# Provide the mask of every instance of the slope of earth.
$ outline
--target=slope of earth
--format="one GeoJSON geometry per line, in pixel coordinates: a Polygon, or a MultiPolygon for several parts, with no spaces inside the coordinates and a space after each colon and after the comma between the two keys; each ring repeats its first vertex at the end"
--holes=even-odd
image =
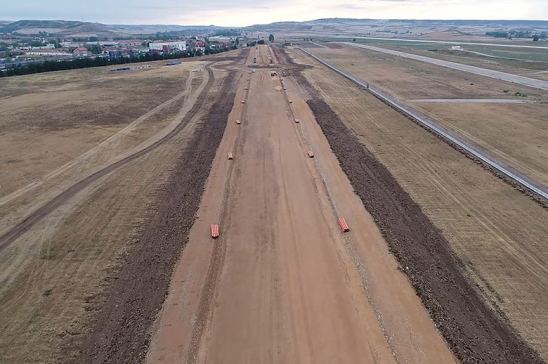
{"type": "Polygon", "coordinates": [[[323,58],[362,79],[388,92],[402,100],[453,98],[466,99],[491,98],[529,100],[533,103],[509,104],[471,104],[433,103],[407,101],[407,103],[436,120],[444,126],[460,134],[478,146],[494,158],[527,175],[539,184],[548,185],[548,129],[545,121],[548,116],[548,107],[545,102],[548,98],[548,92],[533,89],[420,62],[366,50],[346,47],[337,49],[323,48],[315,48],[313,52],[323,58]],[[527,95],[526,98],[514,95],[527,95]]]}
{"type": "MultiPolygon", "coordinates": [[[[284,66],[274,64],[272,69],[259,68],[249,74],[247,67],[237,91],[236,102],[212,168],[188,245],[184,250],[172,279],[169,294],[158,319],[147,360],[151,363],[164,362],[284,363],[289,362],[454,362],[454,358],[405,276],[398,268],[375,224],[352,189],[305,101],[298,85],[291,79],[269,73],[284,66]],[[342,234],[336,220],[343,215],[352,228],[348,233],[342,234]],[[209,225],[219,223],[222,236],[215,240],[209,236],[209,225]],[[314,159],[306,155],[309,150],[313,151],[314,159]],[[227,153],[233,153],[233,161],[227,158],[227,153]]],[[[257,60],[270,61],[271,52],[267,46],[259,46],[255,52],[257,60]]]]}
{"type": "MultiPolygon", "coordinates": [[[[300,63],[315,66],[304,71],[307,80],[317,89],[328,104],[354,133],[361,143],[382,163],[440,231],[463,262],[467,273],[479,287],[488,303],[508,319],[511,324],[544,359],[548,359],[548,303],[547,299],[548,271],[545,263],[548,259],[548,250],[545,243],[548,238],[548,212],[537,203],[497,178],[437,138],[345,79],[317,63],[299,51],[292,51],[291,55],[300,63]]],[[[364,66],[368,72],[387,72],[382,67],[364,66]]],[[[390,68],[390,60],[382,64],[390,68]]]]}
{"type": "MultiPolygon", "coordinates": [[[[102,143],[90,149],[93,153],[73,154],[69,166],[37,187],[22,191],[1,206],[3,231],[12,231],[21,218],[54,200],[58,201],[13,240],[0,245],[0,329],[0,362],[26,363],[31,362],[66,362],[79,356],[88,340],[95,333],[93,323],[112,305],[120,306],[107,294],[116,286],[118,297],[128,297],[127,291],[137,294],[144,292],[134,284],[146,282],[145,277],[154,277],[158,299],[162,301],[161,276],[170,272],[168,248],[179,249],[185,242],[185,224],[190,226],[201,194],[200,175],[207,176],[209,165],[203,162],[212,146],[212,135],[225,127],[223,122],[206,126],[211,119],[203,106],[220,98],[220,84],[226,75],[204,68],[205,63],[195,63],[169,69],[152,66],[152,79],[143,78],[138,74],[119,76],[136,89],[142,83],[143,88],[149,87],[147,96],[136,90],[135,95],[143,104],[148,99],[166,103],[163,107],[139,106],[143,117],[134,120],[108,139],[111,143],[102,143]],[[165,244],[156,251],[146,244],[145,232],[163,225],[171,228],[180,224],[172,233],[177,244],[165,244]],[[114,283],[127,280],[128,259],[139,257],[145,245],[145,253],[140,258],[157,259],[165,263],[143,265],[131,271],[133,283],[121,288],[114,283]],[[179,205],[176,219],[161,212],[167,200],[179,205]],[[155,94],[164,82],[173,93],[160,101],[155,94]],[[171,224],[149,224],[156,216],[169,220],[171,224]],[[183,182],[180,175],[185,173],[192,167],[192,181],[183,182]],[[79,186],[75,193],[66,193],[79,186]]],[[[143,304],[133,311],[132,323],[146,329],[146,314],[154,315],[155,303],[143,304]],[[135,316],[138,311],[144,318],[135,316]]],[[[135,343],[145,336],[138,330],[133,330],[135,343]]],[[[117,101],[129,100],[132,93],[127,91],[117,101]]],[[[23,153],[28,144],[22,143],[16,147],[23,153]]],[[[59,166],[52,157],[50,167],[54,169],[59,166]]],[[[128,332],[132,325],[119,326],[128,332]]],[[[90,124],[102,122],[90,117],[90,124]]],[[[110,103],[114,109],[117,100],[113,98],[110,103]]],[[[111,315],[112,322],[116,323],[116,316],[111,315]]],[[[101,73],[104,69],[92,70],[101,73]]],[[[61,71],[57,76],[65,77],[61,71]]]]}

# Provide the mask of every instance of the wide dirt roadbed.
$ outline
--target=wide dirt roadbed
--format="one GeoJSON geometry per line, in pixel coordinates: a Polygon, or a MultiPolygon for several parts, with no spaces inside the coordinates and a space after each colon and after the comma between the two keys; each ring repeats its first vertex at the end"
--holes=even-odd
{"type": "MultiPolygon", "coordinates": [[[[454,362],[454,357],[393,257],[373,220],[355,194],[306,102],[299,86],[291,79],[270,75],[269,69],[258,69],[253,73],[245,73],[238,87],[236,102],[212,168],[196,221],[190,233],[190,240],[182,255],[172,279],[169,295],[156,324],[147,362],[253,363],[321,362],[454,362]],[[215,240],[208,235],[211,223],[220,223],[221,236],[215,240]],[[344,216],[352,230],[344,235],[337,224],[338,216],[344,216]],[[307,156],[307,150],[314,151],[314,159],[307,156]],[[234,160],[227,160],[228,152],[233,152],[234,160]]],[[[267,46],[260,46],[258,60],[269,59],[267,46]]]]}
{"type": "Polygon", "coordinates": [[[548,278],[544,264],[547,251],[543,243],[548,235],[545,209],[436,137],[349,81],[332,72],[299,51],[291,51],[291,55],[300,63],[312,65],[302,73],[313,87],[312,94],[319,93],[320,99],[310,98],[320,122],[351,181],[368,209],[373,214],[399,260],[434,319],[460,359],[484,362],[528,362],[540,360],[532,350],[520,340],[519,334],[544,357],[547,353],[546,284],[548,278]],[[353,147],[357,138],[362,147],[353,147]],[[485,309],[490,305],[495,313],[485,309]]]}

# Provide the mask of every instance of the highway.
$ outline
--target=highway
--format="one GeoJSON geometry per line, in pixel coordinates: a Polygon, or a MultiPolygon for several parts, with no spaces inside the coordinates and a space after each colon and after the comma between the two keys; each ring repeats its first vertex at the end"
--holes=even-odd
{"type": "Polygon", "coordinates": [[[401,57],[415,60],[453,69],[482,76],[488,77],[517,84],[543,90],[548,90],[548,81],[540,80],[521,76],[499,71],[448,61],[429,57],[412,54],[379,47],[353,43],[351,42],[339,42],[342,44],[365,49],[401,57]]]}
{"type": "Polygon", "coordinates": [[[460,137],[442,127],[434,120],[422,114],[364,81],[334,66],[317,56],[302,48],[298,48],[303,52],[329,68],[355,83],[392,107],[434,133],[478,159],[532,193],[548,200],[548,189],[544,186],[537,183],[517,171],[514,171],[500,162],[493,159],[460,137]]]}
{"type": "MultiPolygon", "coordinates": [[[[351,38],[362,39],[378,40],[389,41],[395,41],[417,43],[426,43],[443,44],[466,45],[472,45],[485,46],[498,47],[517,48],[540,49],[548,49],[548,46],[539,46],[516,44],[487,43],[476,42],[456,41],[428,40],[411,39],[397,38],[370,37],[364,37],[356,36],[351,38]]],[[[348,38],[348,36],[341,36],[341,38],[348,38]]]]}

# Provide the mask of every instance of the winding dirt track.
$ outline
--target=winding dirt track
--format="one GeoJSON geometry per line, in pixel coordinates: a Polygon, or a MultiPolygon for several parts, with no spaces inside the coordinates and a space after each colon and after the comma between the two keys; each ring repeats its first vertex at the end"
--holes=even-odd
{"type": "Polygon", "coordinates": [[[208,80],[206,85],[198,96],[194,105],[177,126],[162,138],[138,151],[123,158],[86,177],[62,192],[27,216],[26,218],[6,232],[0,238],[0,251],[7,246],[31,228],[31,227],[53,211],[77,193],[98,179],[110,173],[132,161],[150,152],[177,135],[196,114],[204,106],[208,92],[214,83],[214,78],[213,73],[209,65],[206,68],[208,72],[208,80]]]}
{"type": "MultiPolygon", "coordinates": [[[[149,363],[196,362],[250,363],[323,362],[454,362],[454,358],[407,279],[398,269],[395,261],[374,222],[354,192],[306,102],[298,85],[293,80],[270,75],[270,69],[258,69],[241,80],[237,93],[236,102],[212,167],[196,220],[171,282],[170,292],[156,324],[147,359],[149,363]],[[337,224],[337,216],[345,216],[352,230],[343,235],[337,224]],[[215,241],[208,236],[211,223],[220,223],[221,237],[215,241]],[[307,150],[314,151],[314,159],[307,156],[307,150]],[[226,159],[229,152],[233,153],[234,160],[226,159]]],[[[268,47],[258,46],[257,62],[271,59],[268,47]]]]}

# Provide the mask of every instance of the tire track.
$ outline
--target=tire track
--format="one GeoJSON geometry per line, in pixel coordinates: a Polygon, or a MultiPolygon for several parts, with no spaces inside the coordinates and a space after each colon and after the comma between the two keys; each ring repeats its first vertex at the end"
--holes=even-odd
{"type": "MultiPolygon", "coordinates": [[[[214,297],[217,283],[223,266],[226,253],[226,244],[222,235],[217,242],[212,254],[205,284],[201,296],[199,305],[200,309],[197,315],[190,343],[190,349],[186,359],[186,363],[192,364],[197,362],[199,351],[208,320],[212,314],[212,304],[214,297]]],[[[230,192],[233,186],[233,173],[235,168],[235,163],[232,163],[229,168],[224,188],[219,223],[226,227],[230,225],[230,216],[226,212],[229,202],[230,196],[230,192]]],[[[239,128],[234,144],[233,150],[237,149],[237,156],[242,154],[243,143],[239,140],[246,138],[246,128],[239,128]]],[[[247,113],[248,101],[243,106],[239,119],[245,123],[247,120],[247,113]]],[[[250,77],[247,81],[247,89],[245,93],[244,100],[249,100],[251,86],[250,77]]],[[[234,99],[237,95],[230,93],[227,98],[234,99]]],[[[231,70],[232,74],[229,78],[233,77],[235,71],[231,70]]]]}
{"type": "Polygon", "coordinates": [[[114,171],[132,161],[154,150],[164,143],[170,140],[182,130],[204,105],[208,94],[215,81],[214,75],[210,64],[204,66],[208,72],[208,82],[198,96],[193,106],[176,127],[163,137],[152,144],[122,159],[111,164],[79,181],[53,198],[30,214],[20,222],[5,233],[0,238],[0,251],[1,251],[43,219],[72,197],[98,179],[114,171]]]}

